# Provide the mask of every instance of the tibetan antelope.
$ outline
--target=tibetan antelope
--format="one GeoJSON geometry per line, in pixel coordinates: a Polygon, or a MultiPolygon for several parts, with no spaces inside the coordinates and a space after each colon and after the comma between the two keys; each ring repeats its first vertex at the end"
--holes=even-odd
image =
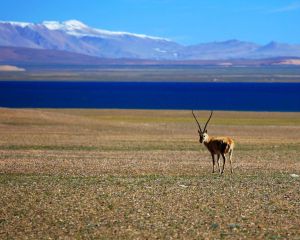
{"type": "Polygon", "coordinates": [[[199,140],[200,144],[204,144],[211,154],[212,158],[213,167],[213,171],[212,171],[214,174],[215,162],[215,155],[217,155],[217,162],[219,173],[223,174],[226,160],[226,158],[225,154],[229,153],[229,158],[231,170],[231,173],[233,173],[232,164],[232,159],[231,161],[234,145],[234,141],[229,137],[217,137],[209,136],[207,133],[207,126],[212,116],[213,112],[212,110],[211,113],[204,127],[203,132],[200,125],[193,111],[192,112],[198,126],[199,140]],[[221,170],[220,172],[220,167],[219,163],[220,155],[222,156],[223,160],[222,172],[221,170]]]}

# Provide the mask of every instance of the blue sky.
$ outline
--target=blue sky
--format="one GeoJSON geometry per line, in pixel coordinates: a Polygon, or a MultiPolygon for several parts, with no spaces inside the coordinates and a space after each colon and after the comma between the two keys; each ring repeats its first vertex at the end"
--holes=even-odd
{"type": "Polygon", "coordinates": [[[7,21],[12,21],[41,22],[45,20],[54,20],[63,21],[71,19],[77,19],[91,26],[104,29],[118,31],[124,31],[144,34],[165,37],[186,45],[214,41],[222,41],[230,39],[236,39],[256,42],[261,44],[265,44],[272,40],[281,42],[292,43],[300,43],[300,0],[288,1],[290,0],[253,0],[249,1],[235,0],[207,0],[203,1],[199,0],[87,0],[83,1],[79,0],[49,0],[45,1],[39,0],[10,0],[8,1],[2,1],[0,11],[0,20],[7,21]]]}

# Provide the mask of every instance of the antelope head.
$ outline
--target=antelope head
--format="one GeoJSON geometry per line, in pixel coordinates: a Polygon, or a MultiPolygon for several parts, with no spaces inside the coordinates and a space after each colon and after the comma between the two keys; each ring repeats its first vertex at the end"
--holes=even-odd
{"type": "Polygon", "coordinates": [[[210,115],[205,125],[203,130],[202,130],[200,125],[192,109],[192,113],[195,119],[198,126],[199,141],[202,145],[203,142],[207,142],[209,137],[207,133],[207,129],[206,129],[209,122],[212,116],[213,112],[212,110],[210,114],[210,115]]]}

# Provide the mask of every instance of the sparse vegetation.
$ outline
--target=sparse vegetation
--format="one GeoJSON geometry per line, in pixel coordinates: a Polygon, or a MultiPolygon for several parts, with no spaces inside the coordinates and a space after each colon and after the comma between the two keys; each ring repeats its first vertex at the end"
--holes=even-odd
{"type": "Polygon", "coordinates": [[[199,65],[191,62],[190,65],[172,65],[172,62],[167,65],[159,65],[159,63],[146,65],[120,65],[116,64],[108,65],[63,65],[57,64],[43,65],[25,64],[26,71],[20,72],[0,72],[0,81],[15,80],[36,80],[43,81],[47,80],[56,81],[80,81],[84,80],[89,81],[121,81],[130,82],[135,81],[142,82],[146,81],[155,82],[207,82],[299,82],[300,78],[300,70],[299,66],[272,65],[268,60],[250,64],[242,61],[235,67],[217,66],[209,61],[199,65]]]}
{"type": "Polygon", "coordinates": [[[128,238],[227,239],[300,239],[300,176],[300,162],[299,158],[300,146],[300,113],[215,112],[209,128],[211,134],[232,136],[237,143],[233,158],[235,172],[232,176],[227,165],[225,175],[211,174],[211,158],[205,149],[198,142],[197,127],[189,111],[98,110],[54,110],[48,109],[42,110],[0,109],[0,238],[5,239],[89,238],[104,239],[128,238]]]}

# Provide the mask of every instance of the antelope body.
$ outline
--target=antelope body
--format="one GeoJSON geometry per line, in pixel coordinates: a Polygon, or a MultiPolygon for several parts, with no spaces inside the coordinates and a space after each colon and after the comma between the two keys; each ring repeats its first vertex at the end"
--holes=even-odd
{"type": "Polygon", "coordinates": [[[215,162],[215,155],[217,155],[217,161],[218,169],[221,174],[223,174],[226,160],[226,158],[225,154],[229,153],[229,158],[231,170],[231,174],[233,172],[232,163],[232,155],[234,147],[234,141],[229,137],[217,137],[209,136],[207,133],[207,128],[206,130],[207,125],[211,118],[213,113],[213,111],[212,110],[209,118],[205,125],[203,132],[201,128],[201,127],[193,111],[192,112],[192,113],[196,121],[199,128],[198,130],[199,138],[199,142],[204,144],[211,154],[212,158],[213,167],[213,171],[212,171],[214,174],[215,162]],[[222,170],[221,172],[220,167],[219,161],[221,155],[223,159],[223,163],[222,170]]]}

